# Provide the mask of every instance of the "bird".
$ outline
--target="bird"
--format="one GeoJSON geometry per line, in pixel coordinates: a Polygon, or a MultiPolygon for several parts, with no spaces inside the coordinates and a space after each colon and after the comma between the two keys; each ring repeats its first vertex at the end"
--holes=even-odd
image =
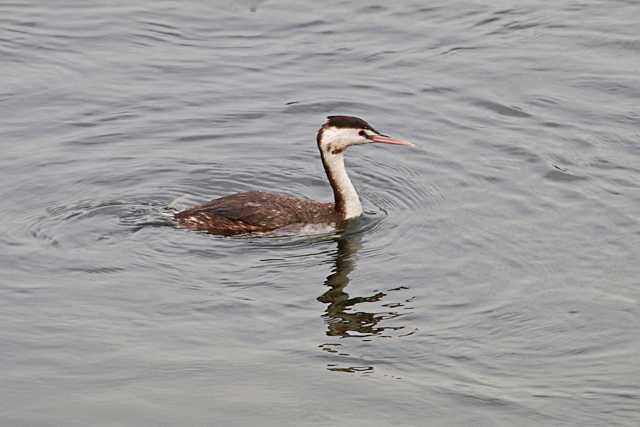
{"type": "Polygon", "coordinates": [[[328,116],[326,121],[317,132],[316,140],[323,166],[334,195],[334,203],[325,203],[276,192],[251,191],[228,195],[212,200],[207,203],[175,213],[174,217],[179,227],[219,235],[230,235],[272,232],[285,227],[311,225],[328,225],[335,226],[362,215],[363,211],[359,196],[347,173],[344,162],[345,151],[351,146],[364,145],[375,143],[399,145],[414,147],[412,143],[391,137],[376,130],[364,120],[355,116],[335,115],[328,116]]]}

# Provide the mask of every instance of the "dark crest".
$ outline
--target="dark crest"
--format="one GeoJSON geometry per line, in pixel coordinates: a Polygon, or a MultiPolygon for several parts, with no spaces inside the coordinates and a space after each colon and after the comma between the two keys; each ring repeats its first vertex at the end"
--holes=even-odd
{"type": "Polygon", "coordinates": [[[368,129],[373,131],[377,133],[366,121],[357,117],[351,116],[346,116],[341,115],[337,116],[327,116],[328,121],[326,122],[325,127],[347,128],[362,129],[368,129]]]}

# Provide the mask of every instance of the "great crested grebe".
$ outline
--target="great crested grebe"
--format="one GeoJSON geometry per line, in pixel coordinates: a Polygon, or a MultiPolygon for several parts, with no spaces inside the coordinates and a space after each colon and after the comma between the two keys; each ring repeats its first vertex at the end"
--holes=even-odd
{"type": "Polygon", "coordinates": [[[296,224],[336,224],[361,215],[363,211],[358,195],[347,174],[344,163],[344,152],[349,146],[379,143],[413,146],[413,144],[384,135],[374,129],[364,120],[351,116],[329,116],[327,120],[317,132],[317,143],[323,165],[333,191],[335,203],[322,203],[281,193],[261,192],[244,192],[221,197],[204,204],[176,213],[175,218],[180,226],[191,229],[206,231],[213,234],[228,235],[258,232],[268,232],[296,224]]]}

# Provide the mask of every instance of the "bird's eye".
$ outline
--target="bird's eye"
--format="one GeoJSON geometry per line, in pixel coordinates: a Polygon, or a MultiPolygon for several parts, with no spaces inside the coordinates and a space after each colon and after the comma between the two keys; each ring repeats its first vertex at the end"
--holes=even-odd
{"type": "Polygon", "coordinates": [[[364,130],[360,130],[359,133],[359,135],[366,138],[367,136],[366,132],[364,130]]]}

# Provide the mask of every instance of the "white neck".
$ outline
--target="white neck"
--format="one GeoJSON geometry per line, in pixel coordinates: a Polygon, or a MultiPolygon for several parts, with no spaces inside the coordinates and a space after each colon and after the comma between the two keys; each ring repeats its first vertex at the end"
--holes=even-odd
{"type": "Polygon", "coordinates": [[[344,161],[344,152],[340,152],[335,154],[324,152],[322,155],[323,164],[334,192],[335,204],[336,211],[342,220],[353,218],[361,215],[363,211],[358,195],[346,171],[344,161]]]}

